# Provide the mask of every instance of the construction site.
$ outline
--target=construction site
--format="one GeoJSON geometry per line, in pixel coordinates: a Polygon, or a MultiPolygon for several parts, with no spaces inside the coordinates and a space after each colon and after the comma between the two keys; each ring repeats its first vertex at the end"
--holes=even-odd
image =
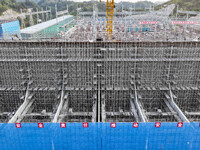
{"type": "MultiPolygon", "coordinates": [[[[172,24],[172,20],[169,16],[173,11],[176,5],[171,5],[158,11],[152,11],[145,14],[119,13],[114,13],[113,22],[112,40],[107,36],[106,25],[106,13],[99,13],[96,9],[94,4],[94,12],[90,13],[82,12],[78,12],[79,16],[75,21],[72,15],[62,16],[55,19],[26,28],[21,30],[21,35],[23,42],[17,41],[0,41],[1,51],[1,57],[0,61],[1,71],[1,114],[0,118],[1,122],[7,122],[11,123],[18,122],[158,122],[194,122],[200,120],[200,103],[199,82],[200,78],[199,67],[199,42],[192,41],[199,32],[189,32],[188,36],[186,30],[192,30],[191,27],[195,20],[191,17],[188,26],[172,24]],[[176,31],[183,29],[181,33],[173,31],[174,27],[176,31]]],[[[57,14],[62,14],[62,12],[57,12],[57,14]]]]}
{"type": "Polygon", "coordinates": [[[113,42],[109,43],[97,42],[93,43],[85,42],[14,42],[0,42],[1,52],[0,64],[1,68],[1,122],[8,122],[12,123],[17,122],[158,122],[195,122],[200,121],[199,83],[200,79],[199,66],[200,61],[199,57],[200,53],[199,43],[195,42],[178,42],[174,43],[162,42],[149,42],[137,43],[129,42],[121,43],[113,42]]]}
{"type": "MultiPolygon", "coordinates": [[[[108,145],[103,141],[100,142],[99,137],[91,131],[85,130],[90,134],[96,138],[95,143],[89,137],[90,144],[97,144],[88,149],[132,149],[136,144],[138,149],[197,149],[199,140],[196,135],[192,137],[191,133],[200,134],[195,128],[199,127],[200,117],[200,27],[200,15],[189,17],[193,12],[177,10],[176,18],[171,16],[175,8],[174,4],[156,11],[152,10],[147,12],[132,11],[128,12],[113,12],[112,30],[108,31],[109,27],[108,23],[109,19],[105,12],[99,12],[94,4],[94,12],[77,12],[79,16],[75,18],[70,15],[63,15],[68,11],[56,12],[56,18],[27,28],[21,29],[20,36],[13,38],[4,38],[0,42],[0,123],[14,123],[21,126],[15,126],[22,128],[24,123],[26,129],[30,123],[73,123],[90,123],[90,127],[98,126],[97,133],[101,132],[101,137],[108,136],[108,145]],[[169,123],[169,127],[165,124],[164,127],[166,133],[148,129],[143,135],[129,129],[134,134],[127,137],[137,139],[135,133],[139,136],[138,143],[131,144],[127,141],[127,147],[118,143],[116,148],[112,138],[119,140],[115,134],[107,127],[116,128],[116,123],[124,123],[124,131],[121,125],[117,135],[122,135],[120,139],[128,135],[129,128],[127,123],[149,123],[169,123]],[[188,135],[185,140],[188,144],[184,148],[179,145],[174,146],[172,141],[163,145],[164,136],[167,132],[168,127],[175,135],[170,139],[177,138],[178,134],[188,135]],[[152,135],[159,135],[162,140],[158,140],[156,145],[156,137],[146,141],[142,143],[142,136],[149,137],[152,135]],[[173,123],[186,123],[184,130],[174,130],[173,123]],[[178,13],[185,13],[188,15],[184,19],[178,18],[178,13]],[[100,123],[111,123],[111,127],[105,124],[97,125],[100,123]],[[191,129],[184,133],[187,127],[191,129]],[[156,147],[152,146],[152,139],[156,147]],[[191,123],[197,123],[195,126],[191,123]]],[[[55,140],[52,133],[47,141],[46,146],[50,149],[54,149],[50,140],[55,140]]],[[[69,145],[65,145],[67,148],[76,150],[80,148],[76,146],[69,148],[69,145]]],[[[47,124],[50,128],[53,133],[53,125],[47,124]]],[[[69,143],[70,143],[69,137],[64,136],[69,143]]],[[[81,138],[82,144],[82,148],[86,148],[81,138]]],[[[56,149],[62,148],[55,144],[56,149]]],[[[82,124],[84,128],[89,126],[87,125],[82,124]]],[[[35,142],[35,146],[37,147],[39,143],[35,142]]],[[[134,128],[139,126],[129,125],[134,128]]],[[[60,130],[57,136],[60,138],[60,130]]],[[[78,128],[78,131],[82,132],[82,130],[78,128]]],[[[0,144],[5,149],[7,147],[0,144]]],[[[49,14],[50,10],[45,13],[49,14]]],[[[34,126],[30,124],[30,128],[34,126]]],[[[12,128],[8,125],[8,129],[12,128]]]]}

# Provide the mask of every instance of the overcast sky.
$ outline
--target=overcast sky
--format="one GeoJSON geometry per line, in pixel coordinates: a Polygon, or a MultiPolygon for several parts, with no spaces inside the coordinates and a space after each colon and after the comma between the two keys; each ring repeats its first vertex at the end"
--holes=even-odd
{"type": "MultiPolygon", "coordinates": [[[[114,0],[115,2],[121,2],[121,1],[138,2],[138,1],[144,1],[144,0],[114,0]]],[[[165,2],[170,0],[148,0],[148,1],[152,1],[152,2],[165,2]]],[[[74,1],[90,1],[90,0],[74,0],[74,1]]],[[[102,1],[106,1],[106,0],[102,0],[102,1]]],[[[97,1],[97,0],[94,1],[97,1]]],[[[98,1],[100,1],[98,0],[98,1]]]]}

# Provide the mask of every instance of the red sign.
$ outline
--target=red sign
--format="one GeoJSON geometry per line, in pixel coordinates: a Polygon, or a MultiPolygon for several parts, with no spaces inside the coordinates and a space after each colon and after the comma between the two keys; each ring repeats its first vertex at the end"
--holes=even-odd
{"type": "Polygon", "coordinates": [[[161,122],[156,122],[155,125],[156,129],[157,128],[161,127],[161,122]]]}
{"type": "Polygon", "coordinates": [[[111,128],[116,128],[116,123],[111,123],[110,127],[111,125],[111,128]]]}
{"type": "Polygon", "coordinates": [[[141,21],[140,24],[158,24],[158,22],[156,21],[141,21]]]}
{"type": "Polygon", "coordinates": [[[66,128],[66,123],[60,123],[60,127],[62,128],[66,128]]]}
{"type": "Polygon", "coordinates": [[[44,124],[42,123],[38,123],[38,128],[44,128],[44,124]]]}
{"type": "Polygon", "coordinates": [[[199,22],[197,21],[172,21],[172,24],[199,24],[199,22]]]}
{"type": "Polygon", "coordinates": [[[182,126],[183,128],[183,122],[178,122],[177,125],[177,127],[181,128],[182,126]]]}
{"type": "Polygon", "coordinates": [[[17,128],[21,128],[21,123],[15,123],[15,127],[17,128]]]}
{"type": "Polygon", "coordinates": [[[89,126],[90,125],[86,122],[84,122],[83,125],[84,128],[88,128],[89,126]]]}
{"type": "Polygon", "coordinates": [[[138,128],[139,124],[140,123],[133,123],[133,128],[138,128]]]}

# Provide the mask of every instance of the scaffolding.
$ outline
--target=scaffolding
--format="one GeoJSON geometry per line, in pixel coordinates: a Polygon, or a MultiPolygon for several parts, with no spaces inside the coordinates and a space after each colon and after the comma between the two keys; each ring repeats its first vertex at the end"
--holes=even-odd
{"type": "Polygon", "coordinates": [[[177,122],[181,121],[186,122],[191,122],[200,121],[200,93],[199,89],[200,77],[200,42],[194,42],[113,42],[45,42],[30,42],[22,41],[20,42],[0,42],[0,122],[105,122],[177,122]]]}

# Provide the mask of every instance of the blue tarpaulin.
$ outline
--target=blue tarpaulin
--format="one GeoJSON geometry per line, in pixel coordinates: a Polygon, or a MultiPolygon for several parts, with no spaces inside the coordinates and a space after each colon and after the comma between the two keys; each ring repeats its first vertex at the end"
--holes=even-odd
{"type": "Polygon", "coordinates": [[[14,124],[0,124],[0,149],[3,150],[134,150],[200,150],[200,130],[199,123],[184,123],[182,128],[177,127],[177,123],[161,123],[161,127],[157,128],[155,127],[155,123],[139,123],[139,127],[133,129],[133,123],[117,123],[115,128],[111,128],[110,123],[89,123],[89,128],[83,128],[82,123],[66,123],[66,128],[61,128],[59,123],[44,123],[44,128],[38,128],[38,123],[22,123],[20,128],[16,128],[14,124]]]}

